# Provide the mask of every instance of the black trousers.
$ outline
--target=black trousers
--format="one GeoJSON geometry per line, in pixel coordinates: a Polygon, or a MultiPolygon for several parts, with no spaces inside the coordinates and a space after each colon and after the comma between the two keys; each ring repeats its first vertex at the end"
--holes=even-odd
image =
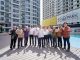
{"type": "Polygon", "coordinates": [[[23,46],[22,45],[23,38],[18,38],[18,48],[23,46]]]}
{"type": "Polygon", "coordinates": [[[15,48],[16,44],[17,37],[13,38],[15,39],[11,39],[10,48],[12,48],[10,49],[15,48]]]}
{"type": "Polygon", "coordinates": [[[52,35],[50,33],[48,36],[48,42],[50,46],[50,42],[52,47],[52,35]]]}
{"type": "MultiPolygon", "coordinates": [[[[41,43],[42,41],[43,42],[43,38],[38,38],[38,46],[41,47],[41,43]]],[[[42,43],[42,44],[43,44],[43,43],[42,43]]]]}
{"type": "Polygon", "coordinates": [[[24,37],[24,43],[26,47],[28,42],[28,37],[24,37]]]}
{"type": "Polygon", "coordinates": [[[33,46],[34,44],[34,36],[32,35],[28,36],[30,37],[30,46],[32,42],[33,46]]]}
{"type": "Polygon", "coordinates": [[[57,38],[55,37],[53,37],[53,47],[57,47],[57,38]]]}
{"type": "Polygon", "coordinates": [[[47,43],[47,46],[49,42],[48,38],[48,35],[44,35],[44,45],[45,47],[47,43]]]}
{"type": "Polygon", "coordinates": [[[62,37],[58,37],[58,47],[62,48],[62,37]]]}
{"type": "Polygon", "coordinates": [[[34,36],[35,40],[34,38],[34,44],[36,47],[37,39],[38,41],[38,36],[34,36]]]}
{"type": "Polygon", "coordinates": [[[69,42],[70,37],[66,38],[63,37],[64,43],[64,47],[66,50],[66,42],[68,47],[67,49],[70,50],[70,40],[69,42]]]}

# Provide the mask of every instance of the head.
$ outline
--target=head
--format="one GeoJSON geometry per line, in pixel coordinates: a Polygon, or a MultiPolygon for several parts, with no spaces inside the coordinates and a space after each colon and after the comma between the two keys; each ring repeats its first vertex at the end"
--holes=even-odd
{"type": "Polygon", "coordinates": [[[13,30],[16,30],[18,28],[15,26],[13,26],[13,30]]]}
{"type": "Polygon", "coordinates": [[[47,28],[50,29],[52,27],[50,26],[47,28]]]}
{"type": "Polygon", "coordinates": [[[55,26],[53,26],[53,29],[55,29],[55,26]]]}
{"type": "Polygon", "coordinates": [[[22,28],[21,24],[18,28],[21,29],[22,29],[22,28]]]}
{"type": "Polygon", "coordinates": [[[61,24],[59,27],[60,28],[62,28],[61,24]]]}
{"type": "Polygon", "coordinates": [[[28,28],[28,26],[25,26],[24,30],[25,32],[28,28]]]}
{"type": "Polygon", "coordinates": [[[58,29],[58,27],[55,27],[55,29],[58,29]]]}
{"type": "Polygon", "coordinates": [[[67,27],[68,26],[66,22],[64,22],[63,27],[67,27]]]}
{"type": "Polygon", "coordinates": [[[47,29],[47,26],[44,26],[44,29],[47,29]]]}

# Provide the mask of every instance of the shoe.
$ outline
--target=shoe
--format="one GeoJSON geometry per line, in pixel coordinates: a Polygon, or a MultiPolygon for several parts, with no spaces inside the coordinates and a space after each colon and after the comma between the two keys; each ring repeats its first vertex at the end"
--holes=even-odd
{"type": "Polygon", "coordinates": [[[66,48],[61,48],[64,50],[66,50],[66,48]]]}
{"type": "Polygon", "coordinates": [[[14,47],[13,47],[14,49],[16,48],[14,47]]]}
{"type": "Polygon", "coordinates": [[[20,46],[23,47],[25,46],[20,46]]]}
{"type": "Polygon", "coordinates": [[[65,51],[70,52],[69,48],[68,50],[65,51]]]}
{"type": "Polygon", "coordinates": [[[18,49],[20,48],[19,46],[18,49]]]}
{"type": "Polygon", "coordinates": [[[11,47],[10,50],[13,50],[11,47]]]}

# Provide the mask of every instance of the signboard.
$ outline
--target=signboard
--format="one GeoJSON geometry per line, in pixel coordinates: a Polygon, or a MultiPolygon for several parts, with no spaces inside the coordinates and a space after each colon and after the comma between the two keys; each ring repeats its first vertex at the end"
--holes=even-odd
{"type": "Polygon", "coordinates": [[[61,15],[57,16],[57,24],[63,24],[65,22],[69,23],[73,23],[80,22],[80,9],[78,9],[73,11],[72,11],[61,15]]]}
{"type": "Polygon", "coordinates": [[[55,16],[49,19],[46,19],[42,21],[42,26],[47,26],[56,25],[57,23],[57,17],[55,16]]]}

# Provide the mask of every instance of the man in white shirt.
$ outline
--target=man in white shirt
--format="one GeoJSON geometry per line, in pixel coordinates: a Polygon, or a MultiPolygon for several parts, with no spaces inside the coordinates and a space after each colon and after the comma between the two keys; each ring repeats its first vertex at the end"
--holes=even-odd
{"type": "Polygon", "coordinates": [[[48,31],[47,27],[44,27],[43,34],[44,32],[44,46],[45,44],[45,40],[47,45],[49,43],[48,38],[49,31],[48,31]]]}
{"type": "Polygon", "coordinates": [[[34,33],[34,29],[35,28],[31,27],[29,32],[30,42],[30,47],[32,42],[32,45],[34,45],[34,36],[33,38],[34,33]]]}
{"type": "Polygon", "coordinates": [[[40,49],[41,46],[42,44],[42,48],[44,46],[43,41],[44,35],[43,30],[40,26],[40,29],[38,31],[38,45],[40,49]],[[42,43],[41,44],[41,42],[42,42],[42,43]]]}
{"type": "Polygon", "coordinates": [[[37,27],[34,27],[34,39],[35,37],[34,42],[34,43],[36,47],[36,43],[38,39],[38,31],[37,27]]]}

